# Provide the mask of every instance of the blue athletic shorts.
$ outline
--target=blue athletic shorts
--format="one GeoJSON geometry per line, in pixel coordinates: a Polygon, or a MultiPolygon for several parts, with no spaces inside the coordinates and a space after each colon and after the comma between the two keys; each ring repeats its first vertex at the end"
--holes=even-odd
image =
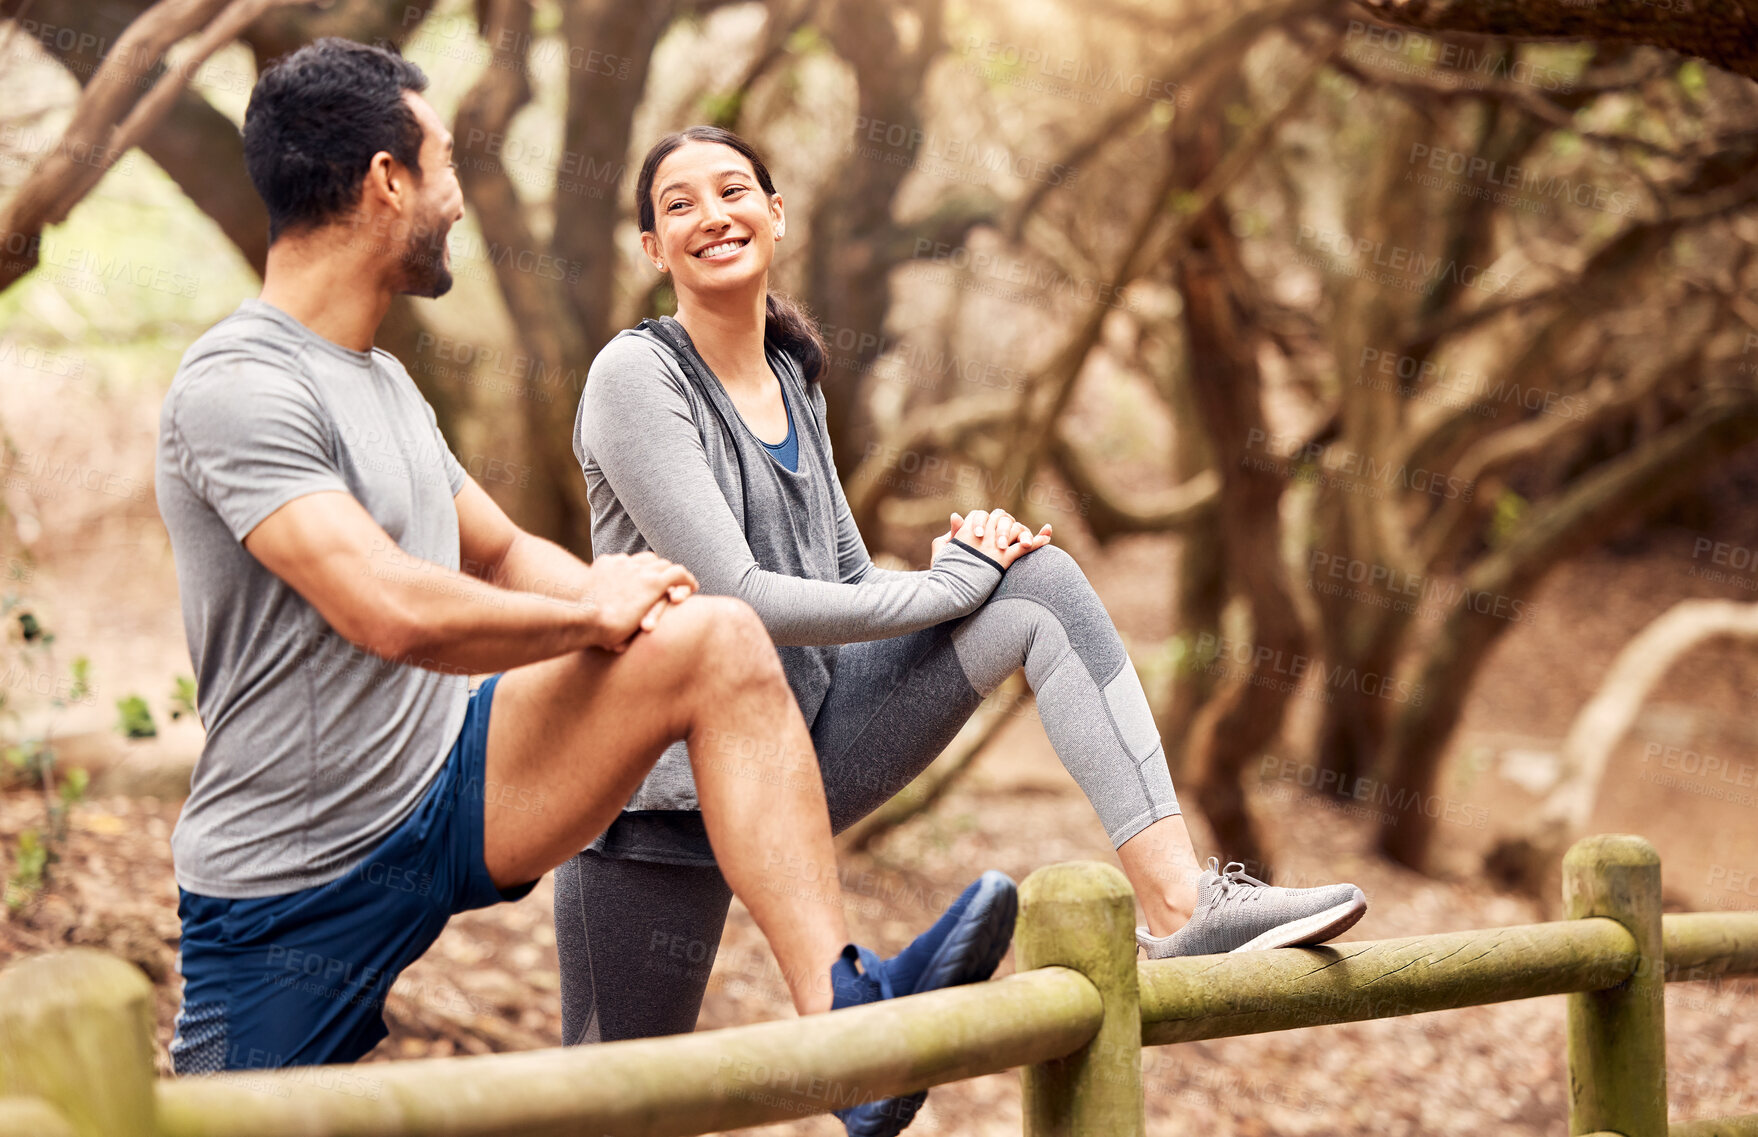
{"type": "Polygon", "coordinates": [[[275,896],[244,899],[213,898],[180,890],[181,941],[178,967],[186,982],[170,1052],[177,1074],[356,1061],[388,1034],[381,1014],[386,994],[401,971],[426,951],[454,913],[521,898],[535,888],[536,880],[503,890],[493,885],[483,855],[486,735],[497,674],[472,691],[461,730],[435,781],[416,808],[372,853],[342,876],[323,885],[275,896]]]}

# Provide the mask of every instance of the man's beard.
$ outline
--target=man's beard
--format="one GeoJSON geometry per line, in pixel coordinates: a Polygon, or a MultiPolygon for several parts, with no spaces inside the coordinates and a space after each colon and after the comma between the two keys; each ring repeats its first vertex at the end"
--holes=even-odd
{"type": "Polygon", "coordinates": [[[404,279],[400,292],[427,298],[437,298],[449,291],[454,278],[446,262],[446,240],[450,225],[417,225],[411,233],[403,251],[401,259],[404,279]]]}

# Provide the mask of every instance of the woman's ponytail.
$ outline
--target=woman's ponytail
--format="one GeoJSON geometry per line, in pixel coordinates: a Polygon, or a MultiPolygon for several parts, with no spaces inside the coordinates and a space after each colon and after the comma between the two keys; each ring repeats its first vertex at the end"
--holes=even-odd
{"type": "Polygon", "coordinates": [[[765,341],[786,352],[797,361],[807,384],[817,381],[825,366],[826,360],[824,344],[815,322],[797,302],[771,291],[766,296],[765,341]]]}

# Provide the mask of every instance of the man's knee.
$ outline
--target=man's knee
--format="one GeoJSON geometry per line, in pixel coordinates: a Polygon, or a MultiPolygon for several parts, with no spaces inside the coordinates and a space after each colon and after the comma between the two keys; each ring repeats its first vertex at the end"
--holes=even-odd
{"type": "Polygon", "coordinates": [[[695,595],[665,613],[655,632],[669,649],[681,654],[690,664],[713,673],[728,673],[766,680],[782,675],[779,658],[761,619],[749,604],[735,597],[695,595]]]}

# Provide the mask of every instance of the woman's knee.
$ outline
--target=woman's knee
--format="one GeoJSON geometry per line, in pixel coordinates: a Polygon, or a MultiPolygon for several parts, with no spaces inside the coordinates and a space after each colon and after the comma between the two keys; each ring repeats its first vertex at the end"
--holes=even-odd
{"type": "MultiPolygon", "coordinates": [[[[1029,606],[1008,605],[1007,609],[1024,608],[1035,614],[1033,620],[1053,620],[1097,683],[1107,682],[1125,663],[1127,652],[1105,606],[1073,557],[1058,546],[1046,545],[1015,560],[990,598],[990,603],[1008,599],[1032,600],[1029,606]]],[[[1008,623],[1016,622],[1017,617],[1009,617],[1008,623]]]]}
{"type": "Polygon", "coordinates": [[[1065,595],[1072,589],[1077,593],[1091,593],[1091,586],[1077,561],[1065,550],[1055,545],[1047,545],[1022,555],[1009,566],[996,590],[996,595],[1027,595],[1042,599],[1049,599],[1065,595]]]}

